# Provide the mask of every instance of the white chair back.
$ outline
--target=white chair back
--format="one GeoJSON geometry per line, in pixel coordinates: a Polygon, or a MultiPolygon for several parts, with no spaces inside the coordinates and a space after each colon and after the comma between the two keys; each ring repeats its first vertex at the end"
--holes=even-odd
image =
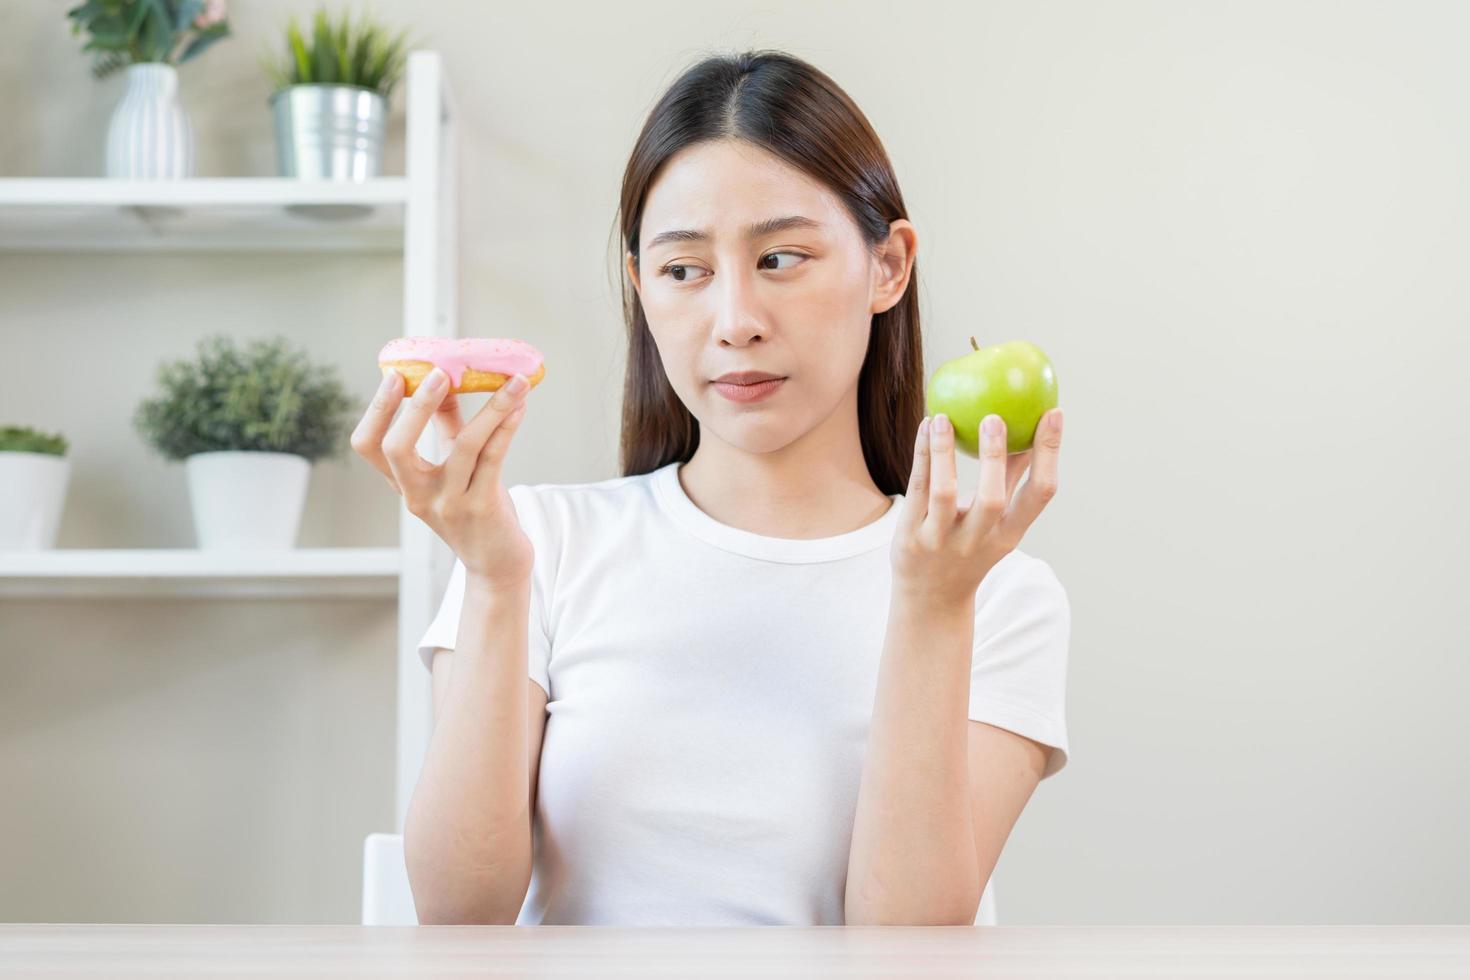
{"type": "Polygon", "coordinates": [[[981,897],[974,924],[978,926],[985,925],[997,925],[996,905],[993,891],[994,875],[987,883],[981,897]]]}
{"type": "Polygon", "coordinates": [[[417,925],[418,921],[405,864],[402,834],[371,833],[365,839],[364,850],[362,905],[362,925],[417,925]]]}

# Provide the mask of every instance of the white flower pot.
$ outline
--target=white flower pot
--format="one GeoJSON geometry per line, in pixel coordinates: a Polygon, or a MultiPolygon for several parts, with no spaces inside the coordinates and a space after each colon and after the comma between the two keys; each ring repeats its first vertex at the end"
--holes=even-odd
{"type": "Polygon", "coordinates": [[[0,451],[0,550],[45,550],[54,548],[70,475],[70,462],[65,456],[27,451],[0,451]]]}
{"type": "Polygon", "coordinates": [[[199,547],[206,549],[278,550],[294,548],[305,500],[312,461],[298,454],[260,451],[215,451],[194,454],[185,459],[191,507],[199,547]]]}
{"type": "Polygon", "coordinates": [[[194,169],[193,133],[189,119],[177,98],[178,76],[175,66],[163,63],[135,63],[126,68],[126,88],[110,119],[106,145],[106,175],[111,178],[135,178],[166,179],[192,177],[194,169]]]}

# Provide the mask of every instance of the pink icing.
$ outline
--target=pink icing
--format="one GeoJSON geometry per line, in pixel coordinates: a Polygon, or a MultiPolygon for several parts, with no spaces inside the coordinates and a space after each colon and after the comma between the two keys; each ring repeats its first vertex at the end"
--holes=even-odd
{"type": "Polygon", "coordinates": [[[378,363],[400,360],[427,361],[445,370],[454,387],[459,387],[466,368],[512,376],[518,373],[529,378],[543,362],[543,356],[537,348],[520,340],[503,338],[455,338],[435,336],[411,336],[391,339],[378,354],[378,363]]]}

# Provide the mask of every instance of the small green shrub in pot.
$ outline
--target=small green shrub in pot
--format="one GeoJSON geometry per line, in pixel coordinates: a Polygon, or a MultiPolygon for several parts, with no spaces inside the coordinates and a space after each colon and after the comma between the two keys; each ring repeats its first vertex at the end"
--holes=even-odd
{"type": "Polygon", "coordinates": [[[45,434],[30,426],[0,426],[0,452],[24,452],[46,454],[60,457],[65,456],[70,444],[64,435],[58,434],[45,434]]]}
{"type": "Polygon", "coordinates": [[[312,462],[344,453],[354,402],[332,366],[316,366],[284,337],[251,340],[242,347],[226,336],[216,335],[199,341],[197,358],[162,364],[157,371],[158,395],[139,403],[132,422],[143,439],[165,459],[185,461],[194,523],[201,548],[294,548],[312,462]]]}
{"type": "Polygon", "coordinates": [[[21,550],[30,551],[54,548],[70,475],[70,462],[66,455],[69,447],[67,438],[60,434],[47,434],[29,426],[0,426],[0,486],[4,491],[4,506],[0,508],[0,550],[21,550]]]}

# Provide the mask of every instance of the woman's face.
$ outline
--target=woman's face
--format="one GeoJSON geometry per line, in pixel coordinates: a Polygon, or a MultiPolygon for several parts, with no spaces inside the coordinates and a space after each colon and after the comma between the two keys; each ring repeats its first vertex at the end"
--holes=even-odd
{"type": "Polygon", "coordinates": [[[844,206],[827,188],[764,149],[744,141],[728,140],[691,145],[669,159],[647,195],[640,230],[640,262],[625,257],[669,381],[704,431],[749,452],[767,452],[781,448],[820,424],[849,399],[854,406],[857,378],[867,350],[872,316],[893,306],[903,294],[912,264],[913,233],[908,221],[895,221],[882,254],[870,250],[844,206]],[[730,371],[764,371],[783,378],[763,397],[753,401],[730,398],[714,380],[730,371]],[[783,227],[754,228],[761,223],[795,218],[783,227]]]}

